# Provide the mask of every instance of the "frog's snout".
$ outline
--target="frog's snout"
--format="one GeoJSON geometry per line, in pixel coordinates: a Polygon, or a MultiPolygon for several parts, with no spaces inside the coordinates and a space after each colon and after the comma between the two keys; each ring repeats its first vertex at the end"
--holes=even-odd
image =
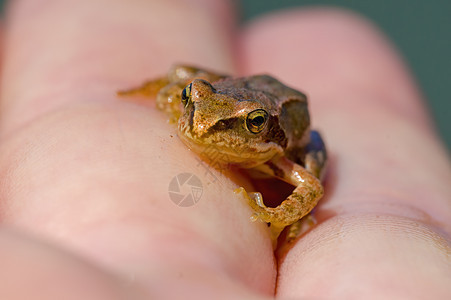
{"type": "Polygon", "coordinates": [[[209,95],[216,92],[215,91],[214,87],[207,81],[202,79],[196,79],[192,81],[191,86],[192,102],[196,102],[207,97],[209,95]]]}

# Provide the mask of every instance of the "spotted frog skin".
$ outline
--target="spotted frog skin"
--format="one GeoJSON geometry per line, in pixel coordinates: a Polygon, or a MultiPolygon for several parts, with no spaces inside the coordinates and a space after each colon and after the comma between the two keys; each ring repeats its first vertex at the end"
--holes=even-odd
{"type": "Polygon", "coordinates": [[[218,74],[193,67],[183,66],[175,66],[169,72],[167,76],[146,82],[138,87],[118,92],[122,96],[138,95],[156,99],[157,107],[167,113],[172,123],[178,122],[178,135],[187,146],[200,155],[208,156],[211,151],[203,151],[212,145],[224,155],[215,156],[215,162],[225,165],[235,165],[241,168],[252,169],[280,179],[294,186],[293,192],[278,207],[266,207],[260,193],[246,193],[242,187],[235,192],[244,196],[255,213],[254,217],[271,224],[272,237],[275,239],[284,228],[297,222],[314,208],[324,193],[320,180],[325,170],[326,158],[326,150],[322,139],[318,132],[310,130],[310,121],[306,96],[302,93],[286,86],[268,75],[260,75],[238,78],[218,74]]]}

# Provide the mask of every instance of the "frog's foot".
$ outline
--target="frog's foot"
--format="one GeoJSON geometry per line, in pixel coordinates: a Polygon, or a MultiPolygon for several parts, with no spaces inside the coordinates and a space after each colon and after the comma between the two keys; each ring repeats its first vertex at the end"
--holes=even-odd
{"type": "Polygon", "coordinates": [[[288,243],[292,242],[304,233],[311,229],[312,228],[317,224],[317,220],[315,218],[312,214],[308,214],[308,215],[299,220],[290,226],[289,225],[288,231],[286,236],[286,240],[288,243]]]}
{"type": "MultiPolygon", "coordinates": [[[[235,193],[243,196],[247,200],[248,204],[252,207],[255,212],[249,219],[254,222],[260,219],[262,221],[266,222],[264,218],[262,218],[261,212],[264,212],[264,208],[267,208],[264,204],[262,195],[258,192],[248,192],[242,187],[241,187],[234,190],[235,193]],[[262,208],[263,210],[258,209],[262,208]]],[[[277,244],[277,240],[280,234],[286,226],[279,226],[271,224],[270,229],[270,237],[272,241],[273,247],[275,248],[277,244]]]]}
{"type": "Polygon", "coordinates": [[[159,91],[164,87],[170,83],[166,77],[162,77],[149,81],[145,82],[141,85],[137,87],[132,88],[118,91],[116,95],[123,97],[136,96],[140,96],[148,98],[155,98],[159,91]]]}
{"type": "MultiPolygon", "coordinates": [[[[248,203],[254,210],[255,212],[255,206],[261,207],[265,207],[261,193],[255,192],[248,192],[242,187],[235,189],[234,192],[235,194],[240,195],[246,199],[248,203]]],[[[259,219],[259,215],[256,211],[250,218],[250,219],[253,223],[259,219]]]]}

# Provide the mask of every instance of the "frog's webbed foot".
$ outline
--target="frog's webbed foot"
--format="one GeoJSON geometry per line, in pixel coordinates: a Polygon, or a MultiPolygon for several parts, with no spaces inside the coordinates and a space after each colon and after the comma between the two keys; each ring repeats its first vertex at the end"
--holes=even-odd
{"type": "Polygon", "coordinates": [[[308,171],[321,180],[323,177],[325,172],[327,160],[327,153],[326,149],[325,144],[319,132],[312,130],[310,133],[310,143],[306,146],[305,167],[308,171]]]}

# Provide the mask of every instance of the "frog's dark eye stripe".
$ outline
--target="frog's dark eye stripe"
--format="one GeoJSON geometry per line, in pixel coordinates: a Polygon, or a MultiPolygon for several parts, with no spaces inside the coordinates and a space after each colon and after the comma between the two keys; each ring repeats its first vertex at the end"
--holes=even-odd
{"type": "Polygon", "coordinates": [[[191,93],[192,83],[188,84],[183,90],[181,94],[181,100],[182,104],[186,107],[188,103],[189,98],[191,97],[191,93]]]}
{"type": "Polygon", "coordinates": [[[257,109],[249,113],[246,119],[246,126],[249,131],[255,134],[261,132],[264,128],[268,118],[268,114],[265,110],[261,109],[257,109]]]}

